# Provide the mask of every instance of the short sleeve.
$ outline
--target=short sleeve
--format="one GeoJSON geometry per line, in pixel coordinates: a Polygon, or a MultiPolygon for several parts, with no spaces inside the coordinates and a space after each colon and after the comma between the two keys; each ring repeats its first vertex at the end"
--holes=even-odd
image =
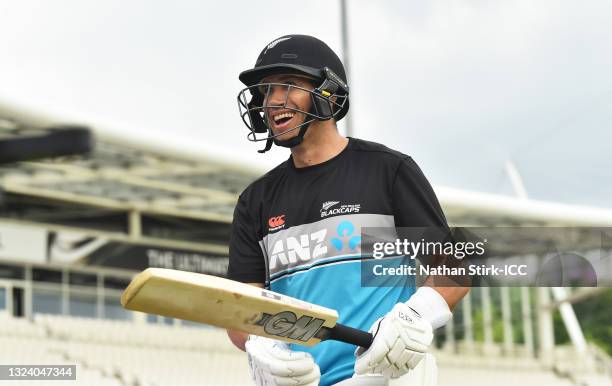
{"type": "Polygon", "coordinates": [[[235,208],[231,230],[229,249],[229,255],[228,278],[234,280],[247,283],[265,283],[266,274],[264,257],[259,244],[257,227],[258,221],[250,213],[249,207],[244,192],[239,198],[235,208]]]}
{"type": "MultiPolygon", "coordinates": [[[[444,214],[433,189],[414,160],[408,156],[402,160],[397,172],[393,188],[393,202],[395,214],[396,227],[407,227],[397,233],[401,235],[412,234],[408,228],[426,228],[426,232],[420,235],[429,242],[457,242],[457,236],[451,232],[444,214]]],[[[466,260],[453,258],[449,255],[421,255],[419,259],[422,265],[438,266],[442,264],[448,267],[465,267],[466,260]]],[[[466,285],[465,277],[453,276],[450,280],[457,285],[466,285]]],[[[445,286],[449,286],[449,279],[436,278],[433,283],[445,286]]]]}
{"type": "Polygon", "coordinates": [[[429,227],[448,228],[447,221],[436,196],[431,186],[419,167],[411,157],[405,156],[401,161],[396,172],[392,188],[392,195],[395,223],[397,227],[429,227]]]}

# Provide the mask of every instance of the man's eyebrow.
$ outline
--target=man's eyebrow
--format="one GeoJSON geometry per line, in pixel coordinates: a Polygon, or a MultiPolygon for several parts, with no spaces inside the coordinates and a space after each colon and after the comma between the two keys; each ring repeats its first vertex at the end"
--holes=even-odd
{"type": "Polygon", "coordinates": [[[281,75],[283,76],[279,76],[278,79],[279,80],[295,79],[298,78],[298,77],[290,75],[281,75]]]}
{"type": "Polygon", "coordinates": [[[303,80],[307,81],[314,80],[309,77],[296,75],[291,75],[287,74],[289,75],[278,75],[278,78],[276,78],[276,82],[281,81],[288,80],[288,79],[292,80],[296,79],[299,80],[303,80]]]}

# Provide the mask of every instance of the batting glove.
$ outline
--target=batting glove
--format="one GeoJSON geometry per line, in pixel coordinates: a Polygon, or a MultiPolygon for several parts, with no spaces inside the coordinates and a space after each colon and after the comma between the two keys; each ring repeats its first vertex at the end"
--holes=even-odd
{"type": "Polygon", "coordinates": [[[418,365],[425,355],[433,339],[433,330],[447,323],[452,315],[444,298],[431,287],[422,287],[405,303],[397,303],[388,314],[374,323],[370,330],[374,337],[373,343],[367,351],[359,347],[355,352],[357,357],[354,368],[355,374],[381,374],[389,378],[397,378],[405,374],[418,365]]]}
{"type": "Polygon", "coordinates": [[[310,354],[305,352],[292,351],[286,343],[268,338],[251,335],[245,344],[245,347],[248,357],[251,375],[254,381],[257,386],[314,386],[318,385],[320,377],[320,369],[310,354]]]}

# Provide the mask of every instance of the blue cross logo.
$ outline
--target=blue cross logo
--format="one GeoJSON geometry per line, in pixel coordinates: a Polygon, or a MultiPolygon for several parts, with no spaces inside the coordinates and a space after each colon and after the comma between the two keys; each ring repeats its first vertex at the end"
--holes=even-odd
{"type": "Polygon", "coordinates": [[[331,239],[330,241],[336,250],[341,251],[344,247],[344,242],[343,240],[347,239],[347,245],[350,249],[354,251],[359,245],[361,241],[361,236],[350,236],[354,233],[355,229],[354,225],[350,222],[345,220],[341,222],[336,228],[338,236],[331,239]]]}

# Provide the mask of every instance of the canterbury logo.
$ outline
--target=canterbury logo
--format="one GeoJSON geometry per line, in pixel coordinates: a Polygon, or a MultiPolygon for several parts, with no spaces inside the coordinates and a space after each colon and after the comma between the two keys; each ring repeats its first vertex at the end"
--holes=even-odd
{"type": "Polygon", "coordinates": [[[281,216],[272,217],[268,220],[268,224],[270,228],[276,228],[281,226],[285,224],[285,215],[279,215],[281,216]]]}

